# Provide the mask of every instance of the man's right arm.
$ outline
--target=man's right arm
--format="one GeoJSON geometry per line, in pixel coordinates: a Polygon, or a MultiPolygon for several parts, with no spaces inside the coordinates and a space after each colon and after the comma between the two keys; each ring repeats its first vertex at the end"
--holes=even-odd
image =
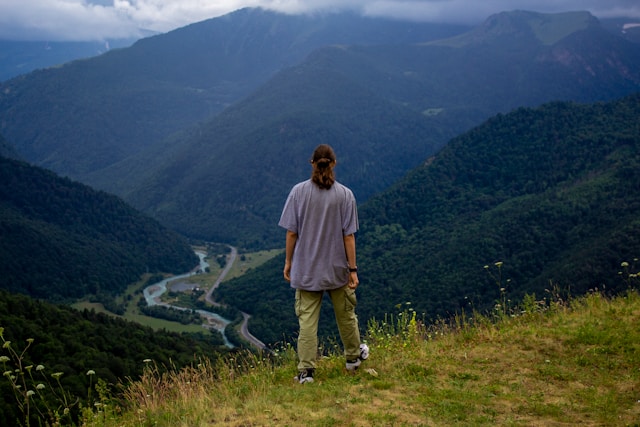
{"type": "Polygon", "coordinates": [[[285,254],[285,264],[283,273],[286,281],[290,282],[291,263],[298,235],[291,231],[287,231],[286,235],[285,254]]]}
{"type": "MultiPolygon", "coordinates": [[[[357,269],[356,256],[356,248],[355,237],[354,233],[343,237],[345,250],[348,266],[351,270],[353,268],[357,269]]],[[[358,274],[357,276],[357,271],[351,271],[348,285],[352,289],[356,289],[359,284],[358,274]]]]}

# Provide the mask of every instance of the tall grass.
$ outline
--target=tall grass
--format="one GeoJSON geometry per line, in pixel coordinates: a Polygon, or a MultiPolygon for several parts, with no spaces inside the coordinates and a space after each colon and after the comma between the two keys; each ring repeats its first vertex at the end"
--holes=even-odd
{"type": "Polygon", "coordinates": [[[570,304],[562,300],[542,302],[530,297],[509,316],[460,315],[449,322],[426,323],[409,306],[401,307],[401,312],[368,324],[366,339],[371,349],[371,356],[354,375],[346,372],[343,358],[337,349],[319,360],[315,383],[302,385],[292,382],[296,371],[296,355],[288,345],[270,355],[258,355],[248,351],[241,351],[213,365],[206,359],[189,368],[179,370],[148,363],[142,379],[124,384],[120,404],[85,413],[82,425],[99,427],[122,426],[365,426],[489,426],[576,425],[599,426],[639,425],[640,415],[640,298],[634,290],[612,299],[597,293],[573,299],[570,304]]]}

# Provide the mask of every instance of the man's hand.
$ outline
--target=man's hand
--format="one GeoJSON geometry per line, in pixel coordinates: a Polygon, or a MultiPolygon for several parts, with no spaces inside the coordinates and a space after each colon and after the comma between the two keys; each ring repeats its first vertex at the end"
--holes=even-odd
{"type": "Polygon", "coordinates": [[[289,282],[291,281],[290,275],[291,269],[291,264],[286,262],[284,267],[283,274],[286,281],[289,282]]]}
{"type": "Polygon", "coordinates": [[[297,233],[288,230],[286,234],[285,253],[285,264],[283,272],[284,277],[287,282],[291,282],[290,272],[291,274],[291,263],[298,236],[297,233]]]}
{"type": "Polygon", "coordinates": [[[354,289],[354,290],[358,287],[359,283],[357,272],[352,272],[351,271],[348,285],[350,289],[354,289]]]}

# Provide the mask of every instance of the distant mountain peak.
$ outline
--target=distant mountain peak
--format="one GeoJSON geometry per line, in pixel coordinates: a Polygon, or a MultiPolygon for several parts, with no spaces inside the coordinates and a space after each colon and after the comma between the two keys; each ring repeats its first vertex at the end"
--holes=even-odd
{"type": "MultiPolygon", "coordinates": [[[[514,11],[512,12],[504,12],[498,15],[493,16],[494,20],[508,21],[513,26],[517,28],[528,28],[532,30],[538,40],[547,46],[555,43],[573,33],[598,24],[598,20],[588,12],[584,11],[559,13],[555,14],[547,14],[525,11],[514,11]]],[[[493,19],[490,17],[485,24],[486,25],[493,19]]]]}
{"type": "Polygon", "coordinates": [[[567,12],[552,14],[518,10],[493,14],[485,20],[483,24],[468,32],[450,39],[437,41],[430,44],[447,45],[453,47],[462,47],[487,43],[499,39],[529,37],[544,45],[551,45],[578,31],[584,30],[599,23],[597,19],[587,11],[567,12]]]}

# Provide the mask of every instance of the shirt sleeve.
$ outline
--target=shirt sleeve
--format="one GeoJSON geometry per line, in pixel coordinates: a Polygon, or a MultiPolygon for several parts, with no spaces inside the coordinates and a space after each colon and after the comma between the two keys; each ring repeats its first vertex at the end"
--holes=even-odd
{"type": "Polygon", "coordinates": [[[351,190],[346,190],[346,200],[344,205],[343,218],[343,235],[346,236],[355,233],[359,228],[357,206],[355,198],[351,190]]]}
{"type": "Polygon", "coordinates": [[[295,186],[290,192],[285,203],[278,225],[283,228],[294,233],[298,233],[298,224],[296,212],[296,207],[295,186]]]}

